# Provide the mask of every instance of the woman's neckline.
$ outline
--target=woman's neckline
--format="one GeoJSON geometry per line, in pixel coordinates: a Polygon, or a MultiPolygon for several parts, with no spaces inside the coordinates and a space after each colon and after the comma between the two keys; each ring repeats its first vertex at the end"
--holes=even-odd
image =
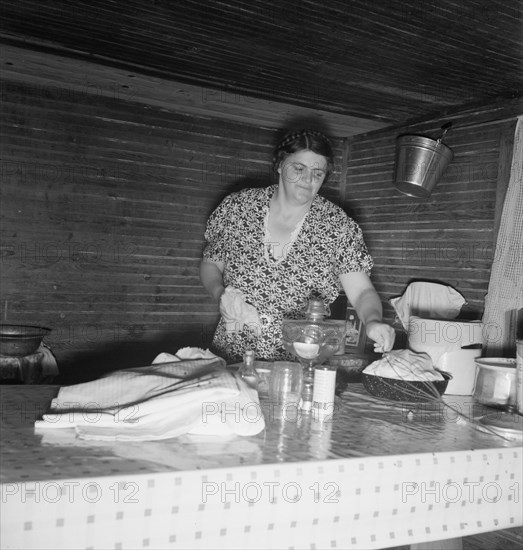
{"type": "MultiPolygon", "coordinates": [[[[294,211],[292,215],[286,217],[286,220],[289,220],[289,225],[295,228],[302,224],[303,220],[304,220],[311,209],[314,202],[316,198],[316,195],[313,200],[309,204],[299,208],[293,208],[294,211]]],[[[282,206],[284,206],[282,202],[278,202],[279,192],[279,186],[275,185],[273,190],[269,197],[268,204],[268,208],[269,212],[274,212],[274,208],[280,209],[280,214],[283,213],[282,206]]]]}
{"type": "Polygon", "coordinates": [[[277,191],[277,186],[269,195],[264,220],[264,230],[263,234],[264,252],[267,263],[274,265],[279,265],[287,258],[292,249],[293,249],[307,217],[312,207],[312,202],[307,210],[302,212],[300,217],[297,217],[289,223],[290,238],[285,247],[286,251],[284,254],[278,257],[274,257],[274,253],[275,249],[272,245],[272,238],[269,226],[269,218],[271,214],[272,199],[277,191]]]}

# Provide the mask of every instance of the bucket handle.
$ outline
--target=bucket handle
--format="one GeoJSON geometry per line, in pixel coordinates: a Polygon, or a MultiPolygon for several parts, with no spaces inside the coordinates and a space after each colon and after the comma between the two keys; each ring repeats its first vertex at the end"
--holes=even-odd
{"type": "Polygon", "coordinates": [[[437,139],[435,148],[432,152],[431,158],[429,163],[429,167],[431,166],[437,151],[439,149],[443,139],[447,132],[451,129],[452,125],[452,121],[450,121],[441,126],[442,133],[441,136],[437,139]]]}
{"type": "Polygon", "coordinates": [[[453,121],[450,121],[446,123],[441,127],[442,132],[441,136],[437,139],[437,144],[441,143],[446,134],[451,128],[453,123],[451,122],[453,121]]]}

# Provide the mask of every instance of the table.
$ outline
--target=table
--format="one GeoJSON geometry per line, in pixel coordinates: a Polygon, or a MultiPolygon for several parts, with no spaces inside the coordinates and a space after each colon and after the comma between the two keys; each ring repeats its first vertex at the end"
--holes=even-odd
{"type": "MultiPolygon", "coordinates": [[[[522,525],[521,488],[522,476],[522,444],[477,429],[454,411],[475,416],[499,413],[474,403],[471,397],[444,396],[443,403],[402,404],[381,400],[368,395],[360,383],[352,383],[337,398],[332,423],[316,422],[308,414],[291,421],[271,414],[270,404],[262,401],[268,427],[255,438],[207,438],[188,436],[157,442],[138,443],[90,442],[76,439],[71,430],[35,432],[33,424],[59,390],[57,386],[0,386],[1,412],[1,548],[225,548],[384,548],[454,538],[522,525]]],[[[513,422],[522,422],[516,414],[513,422]]]]}

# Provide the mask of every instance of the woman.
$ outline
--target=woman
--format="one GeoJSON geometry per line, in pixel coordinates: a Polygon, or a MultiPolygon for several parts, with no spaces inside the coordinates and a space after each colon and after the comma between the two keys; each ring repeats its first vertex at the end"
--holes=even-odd
{"type": "Polygon", "coordinates": [[[287,135],[274,150],[273,164],[279,178],[278,184],[259,189],[246,189],[227,196],[209,218],[205,235],[207,242],[200,270],[201,283],[220,305],[221,317],[214,336],[213,345],[216,352],[229,361],[239,361],[247,348],[254,349],[257,358],[268,360],[289,359],[283,347],[281,331],[283,317],[302,318],[310,297],[321,297],[328,305],[337,298],[342,287],[366,328],[366,333],[375,343],[375,351],[390,351],[394,341],[394,330],[382,321],[382,305],[369,277],[373,262],[366,248],[359,226],[338,207],[317,193],[333,167],[333,153],[329,140],[318,131],[301,130],[287,135]]]}

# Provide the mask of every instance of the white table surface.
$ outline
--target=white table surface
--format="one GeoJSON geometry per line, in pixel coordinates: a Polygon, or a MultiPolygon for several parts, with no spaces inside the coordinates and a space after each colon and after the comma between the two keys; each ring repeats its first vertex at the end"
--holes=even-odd
{"type": "MultiPolygon", "coordinates": [[[[44,413],[58,388],[54,386],[0,386],[1,407],[1,459],[0,548],[383,548],[464,536],[523,525],[521,496],[523,461],[521,443],[480,431],[441,403],[402,404],[378,399],[367,394],[360,383],[349,384],[338,399],[331,423],[314,423],[309,415],[301,415],[295,422],[271,415],[268,402],[262,401],[267,427],[258,436],[228,438],[185,436],[170,440],[138,443],[82,441],[76,438],[73,430],[34,432],[33,421],[44,413]]],[[[475,403],[471,397],[444,396],[443,400],[455,410],[472,417],[499,413],[475,403]]],[[[514,422],[522,422],[522,417],[515,415],[514,422]]]]}

